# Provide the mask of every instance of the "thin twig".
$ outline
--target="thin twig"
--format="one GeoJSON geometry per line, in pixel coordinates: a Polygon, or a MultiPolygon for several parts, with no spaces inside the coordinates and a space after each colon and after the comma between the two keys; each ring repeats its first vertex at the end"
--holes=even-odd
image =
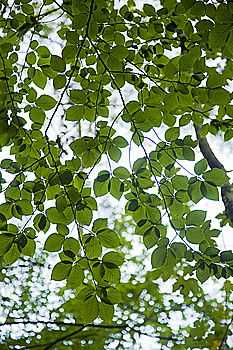
{"type": "Polygon", "coordinates": [[[233,315],[226,327],[226,330],[225,331],[219,347],[218,350],[221,350],[223,345],[225,342],[227,335],[228,332],[231,325],[233,321],[233,315]]]}

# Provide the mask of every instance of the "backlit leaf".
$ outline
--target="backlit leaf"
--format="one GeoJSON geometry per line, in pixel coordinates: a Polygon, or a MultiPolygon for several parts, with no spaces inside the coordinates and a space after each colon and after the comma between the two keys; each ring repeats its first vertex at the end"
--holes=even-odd
{"type": "Polygon", "coordinates": [[[60,261],[62,262],[58,262],[54,267],[52,271],[51,279],[58,281],[63,280],[67,278],[72,268],[72,263],[69,261],[60,261]]]}
{"type": "Polygon", "coordinates": [[[57,102],[54,98],[48,95],[41,95],[36,101],[36,105],[43,110],[50,110],[54,108],[57,102]]]}
{"type": "Polygon", "coordinates": [[[167,251],[167,247],[165,246],[160,246],[154,250],[152,254],[151,259],[152,268],[156,268],[160,267],[164,264],[166,257],[167,251]]]}

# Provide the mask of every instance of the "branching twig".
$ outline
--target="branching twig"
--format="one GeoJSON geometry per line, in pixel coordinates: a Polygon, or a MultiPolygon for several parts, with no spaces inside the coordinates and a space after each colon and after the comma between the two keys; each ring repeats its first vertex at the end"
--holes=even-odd
{"type": "Polygon", "coordinates": [[[129,326],[125,324],[121,325],[113,325],[93,324],[73,323],[61,321],[37,321],[23,320],[21,321],[8,321],[4,323],[0,323],[0,327],[7,325],[12,325],[21,324],[26,325],[30,324],[35,325],[42,324],[47,326],[50,325],[64,326],[73,327],[85,327],[83,328],[90,327],[108,329],[124,329],[129,326]]]}
{"type": "MultiPolygon", "coordinates": [[[[114,329],[125,330],[137,333],[137,334],[150,337],[159,339],[164,340],[178,341],[178,339],[171,336],[165,337],[167,336],[162,336],[151,334],[149,334],[139,329],[138,328],[142,325],[138,325],[130,326],[126,324],[120,325],[113,325],[93,324],[71,323],[69,323],[61,321],[31,321],[28,320],[24,321],[9,321],[5,323],[0,323],[0,327],[6,325],[10,325],[21,324],[25,325],[30,324],[40,324],[40,323],[47,326],[50,325],[64,326],[73,327],[82,327],[77,330],[57,339],[51,343],[47,344],[43,344],[46,346],[43,350],[47,350],[57,343],[70,338],[74,335],[78,333],[87,327],[99,328],[109,330],[114,329]]],[[[27,349],[35,347],[34,346],[33,344],[33,346],[22,349],[27,349]]],[[[37,347],[44,346],[42,345],[38,344],[37,347]]]]}
{"type": "MultiPolygon", "coordinates": [[[[211,148],[206,138],[202,138],[200,135],[200,131],[201,127],[200,125],[194,124],[195,129],[199,144],[200,149],[204,157],[207,161],[211,169],[216,168],[220,169],[227,173],[226,169],[216,157],[211,148]]],[[[225,206],[226,214],[229,220],[233,223],[233,193],[232,188],[228,180],[221,188],[221,194],[224,205],[225,206]]]]}
{"type": "Polygon", "coordinates": [[[222,339],[219,347],[218,350],[221,350],[224,343],[226,339],[228,331],[233,321],[233,317],[232,317],[227,325],[222,339]]]}

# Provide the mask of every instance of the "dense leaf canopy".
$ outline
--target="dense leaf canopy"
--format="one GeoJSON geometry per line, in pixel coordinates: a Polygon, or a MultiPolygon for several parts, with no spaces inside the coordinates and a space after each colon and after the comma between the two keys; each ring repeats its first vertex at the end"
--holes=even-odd
{"type": "Polygon", "coordinates": [[[233,73],[233,2],[224,0],[169,0],[153,1],[75,0],[2,0],[0,4],[0,139],[1,157],[0,252],[2,296],[0,309],[1,349],[150,349],[230,349],[232,345],[232,307],[231,296],[233,269],[233,255],[227,234],[225,249],[219,239],[225,226],[232,232],[233,196],[230,181],[230,164],[221,165],[205,138],[219,133],[227,144],[233,137],[232,77],[233,73]],[[220,208],[216,219],[212,220],[211,206],[220,208]],[[217,293],[208,295],[206,286],[217,293]],[[223,200],[225,207],[218,205],[223,200]]]}

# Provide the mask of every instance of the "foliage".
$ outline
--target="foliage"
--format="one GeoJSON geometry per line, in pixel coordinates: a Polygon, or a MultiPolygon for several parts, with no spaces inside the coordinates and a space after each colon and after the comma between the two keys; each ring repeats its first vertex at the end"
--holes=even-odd
{"type": "MultiPolygon", "coordinates": [[[[232,25],[233,5],[231,1],[160,0],[160,6],[149,4],[145,1],[141,10],[130,0],[121,8],[112,0],[75,0],[61,1],[3,0],[0,5],[0,145],[2,152],[0,181],[2,196],[0,207],[0,252],[2,267],[2,280],[9,285],[9,278],[20,281],[24,274],[34,281],[29,268],[33,263],[45,266],[52,264],[50,271],[52,280],[66,282],[61,300],[62,308],[53,306],[54,315],[44,314],[41,321],[38,311],[34,321],[30,319],[31,310],[20,304],[21,312],[12,309],[1,325],[40,323],[41,327],[34,331],[22,332],[14,339],[11,334],[1,340],[2,349],[16,348],[73,349],[79,346],[90,349],[114,347],[121,349],[130,346],[141,347],[136,342],[144,333],[156,337],[161,349],[228,349],[227,339],[231,332],[230,294],[233,271],[233,253],[230,249],[222,250],[218,240],[221,230],[212,226],[210,213],[203,209],[203,199],[219,201],[219,189],[228,183],[229,178],[222,169],[209,169],[206,159],[197,159],[198,141],[194,135],[193,123],[201,125],[201,137],[222,131],[225,142],[233,138],[232,127],[233,108],[231,102],[230,81],[232,77],[233,37],[232,25]],[[212,278],[220,280],[225,301],[208,298],[202,287],[203,282],[211,283],[212,278]],[[136,242],[138,238],[146,246],[142,255],[134,258],[135,252],[129,241],[136,242]],[[118,208],[126,207],[117,220],[109,207],[115,202],[118,208]],[[169,318],[182,314],[183,322],[171,323],[169,318]],[[171,286],[172,290],[162,291],[160,281],[171,286]],[[48,253],[36,257],[41,247],[48,253]],[[26,261],[23,272],[17,265],[26,261]],[[13,275],[7,273],[11,267],[17,272],[13,275]],[[196,320],[193,324],[188,321],[191,314],[196,320]]],[[[219,213],[220,226],[232,225],[225,213],[219,213]]],[[[29,298],[28,303],[33,309],[42,305],[29,298]]],[[[49,304],[49,296],[45,291],[44,298],[49,304]]]]}

